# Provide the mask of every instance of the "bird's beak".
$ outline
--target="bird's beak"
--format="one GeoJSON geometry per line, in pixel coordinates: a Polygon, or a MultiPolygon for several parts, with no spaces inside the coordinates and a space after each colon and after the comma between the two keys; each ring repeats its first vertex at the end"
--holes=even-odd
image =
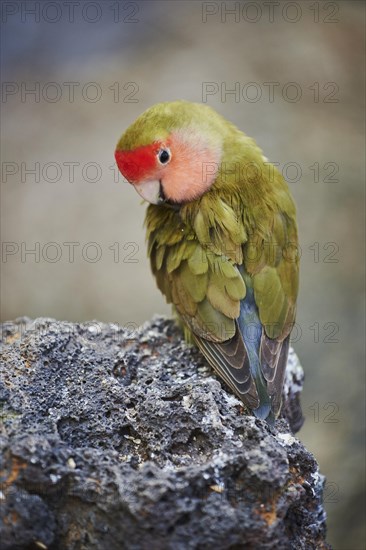
{"type": "Polygon", "coordinates": [[[160,180],[150,180],[142,183],[136,184],[134,186],[139,195],[145,200],[152,204],[158,205],[164,203],[166,200],[164,194],[163,188],[160,180]]]}

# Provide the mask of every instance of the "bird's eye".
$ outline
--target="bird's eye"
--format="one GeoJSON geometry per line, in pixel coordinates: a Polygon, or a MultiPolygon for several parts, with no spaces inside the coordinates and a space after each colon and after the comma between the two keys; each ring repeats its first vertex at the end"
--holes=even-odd
{"type": "Polygon", "coordinates": [[[165,164],[169,162],[171,158],[171,154],[169,150],[170,149],[161,149],[158,154],[158,159],[161,164],[165,164]]]}

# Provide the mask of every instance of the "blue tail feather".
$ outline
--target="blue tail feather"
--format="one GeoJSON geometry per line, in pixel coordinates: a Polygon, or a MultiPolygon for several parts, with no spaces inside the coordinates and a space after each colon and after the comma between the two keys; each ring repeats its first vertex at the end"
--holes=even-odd
{"type": "Polygon", "coordinates": [[[251,285],[251,280],[249,276],[242,272],[242,275],[246,283],[247,291],[245,298],[241,301],[240,314],[238,321],[239,328],[243,337],[248,354],[251,374],[254,379],[259,398],[260,404],[253,412],[256,417],[273,424],[274,418],[271,407],[271,400],[268,394],[267,385],[262,373],[260,362],[260,348],[262,332],[262,325],[258,314],[258,310],[255,302],[253,289],[251,285]]]}

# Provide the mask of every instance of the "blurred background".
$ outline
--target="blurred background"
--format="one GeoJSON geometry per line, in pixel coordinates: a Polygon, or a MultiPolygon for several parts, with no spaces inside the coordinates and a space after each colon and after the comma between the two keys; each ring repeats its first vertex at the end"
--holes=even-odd
{"type": "Polygon", "coordinates": [[[364,542],[364,310],[363,184],[364,180],[364,68],[365,8],[363,2],[246,2],[152,1],[122,2],[2,2],[2,11],[2,319],[45,316],[72,321],[96,320],[134,326],[151,318],[154,313],[170,313],[152,278],[146,256],[143,225],[144,209],[136,192],[116,174],[113,152],[120,135],[141,112],[156,102],[180,98],[209,104],[255,139],[271,161],[277,162],[297,202],[301,249],[301,286],[294,346],[305,369],[306,380],[302,401],[306,422],[298,436],[314,454],[327,481],[325,499],[328,516],[329,540],[336,550],[363,550],[364,542]]]}

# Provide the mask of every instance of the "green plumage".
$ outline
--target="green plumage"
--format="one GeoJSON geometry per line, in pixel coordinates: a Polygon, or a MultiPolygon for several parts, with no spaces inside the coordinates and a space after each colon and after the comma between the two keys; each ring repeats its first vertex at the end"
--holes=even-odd
{"type": "Polygon", "coordinates": [[[251,410],[263,402],[255,377],[245,355],[249,355],[245,334],[239,334],[237,322],[247,290],[244,278],[250,283],[262,328],[260,355],[262,373],[260,377],[268,394],[275,416],[279,412],[289,336],[295,317],[298,282],[297,233],[295,217],[295,208],[286,183],[275,167],[270,166],[253,140],[208,107],[183,101],[158,105],[152,108],[129,128],[118,144],[119,148],[132,149],[166,137],[174,130],[188,127],[202,133],[213,146],[220,145],[222,152],[220,169],[211,188],[196,200],[176,206],[167,204],[148,206],[145,219],[151,266],[159,288],[184,322],[186,337],[194,339],[212,365],[251,410]]]}

